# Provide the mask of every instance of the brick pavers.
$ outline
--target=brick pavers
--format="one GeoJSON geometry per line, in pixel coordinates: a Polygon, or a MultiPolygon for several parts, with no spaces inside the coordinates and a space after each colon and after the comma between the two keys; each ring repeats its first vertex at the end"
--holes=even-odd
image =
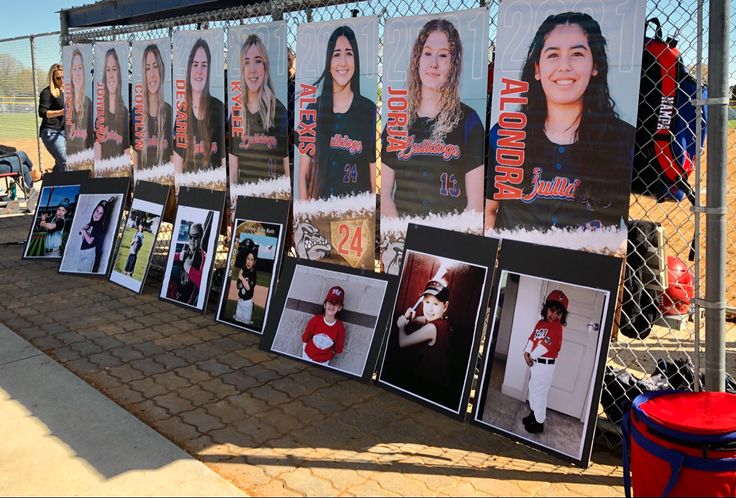
{"type": "Polygon", "coordinates": [[[57,274],[55,262],[20,260],[23,246],[12,243],[25,240],[31,217],[0,218],[0,292],[4,296],[0,321],[250,495],[602,495],[623,494],[619,457],[602,449],[593,454],[593,464],[585,471],[470,425],[458,422],[382,389],[259,350],[259,338],[213,321],[214,297],[205,316],[157,300],[160,281],[151,277],[140,297],[105,280],[57,274]]]}

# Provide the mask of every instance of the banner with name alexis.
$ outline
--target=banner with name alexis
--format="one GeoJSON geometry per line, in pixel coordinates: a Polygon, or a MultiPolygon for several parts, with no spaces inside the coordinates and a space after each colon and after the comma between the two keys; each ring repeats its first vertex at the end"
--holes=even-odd
{"type": "Polygon", "coordinates": [[[485,233],[489,235],[587,251],[618,255],[625,254],[627,232],[625,224],[628,214],[645,16],[645,0],[561,1],[552,6],[543,0],[504,0],[500,6],[494,78],[485,208],[485,233]]]}
{"type": "Polygon", "coordinates": [[[452,230],[478,234],[482,233],[483,213],[484,154],[488,56],[488,12],[485,7],[466,11],[387,19],[384,33],[383,119],[381,164],[381,259],[384,272],[398,274],[406,231],[409,223],[438,226],[452,230]]]}
{"type": "Polygon", "coordinates": [[[297,45],[295,128],[294,215],[295,242],[299,258],[324,260],[358,268],[373,269],[375,256],[377,125],[377,97],[378,19],[374,17],[360,17],[327,22],[301,24],[298,29],[297,45]]]}

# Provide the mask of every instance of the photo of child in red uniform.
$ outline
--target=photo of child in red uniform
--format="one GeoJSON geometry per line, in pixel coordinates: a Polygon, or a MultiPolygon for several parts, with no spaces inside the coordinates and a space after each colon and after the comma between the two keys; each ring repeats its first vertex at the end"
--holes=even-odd
{"type": "Polygon", "coordinates": [[[522,419],[526,431],[530,433],[543,433],[546,416],[548,394],[553,380],[556,360],[562,346],[563,334],[563,328],[566,324],[568,301],[567,297],[561,290],[553,290],[548,296],[541,311],[542,319],[538,321],[527,342],[523,355],[524,360],[530,368],[529,393],[528,397],[531,413],[522,419]]]}
{"type": "Polygon", "coordinates": [[[335,286],[330,288],[323,303],[324,313],[317,314],[309,321],[302,335],[303,347],[302,358],[326,365],[338,354],[343,352],[345,341],[345,326],[336,316],[342,310],[345,293],[342,287],[335,286]]]}

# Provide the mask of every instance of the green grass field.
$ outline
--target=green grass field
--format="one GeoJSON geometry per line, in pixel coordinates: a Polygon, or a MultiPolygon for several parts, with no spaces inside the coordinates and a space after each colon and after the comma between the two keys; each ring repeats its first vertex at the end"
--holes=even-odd
{"type": "MultiPolygon", "coordinates": [[[[37,137],[37,127],[35,119],[35,113],[30,112],[28,113],[0,113],[0,136],[3,140],[8,141],[23,139],[35,140],[37,137]]],[[[39,122],[40,125],[40,117],[39,122]]]]}
{"type": "MultiPolygon", "coordinates": [[[[134,272],[132,278],[138,281],[142,281],[144,276],[145,271],[154,242],[153,234],[149,232],[144,232],[144,238],[143,245],[139,251],[134,272]]],[[[123,274],[129,253],[131,240],[137,230],[131,227],[125,229],[116,261],[113,270],[123,274]]]]}

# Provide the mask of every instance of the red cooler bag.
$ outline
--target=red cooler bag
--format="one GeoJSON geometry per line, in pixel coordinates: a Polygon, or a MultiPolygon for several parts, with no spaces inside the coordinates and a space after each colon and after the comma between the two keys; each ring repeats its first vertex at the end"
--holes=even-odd
{"type": "Polygon", "coordinates": [[[632,487],[634,496],[736,496],[736,395],[717,392],[652,391],[637,396],[630,411],[625,415],[622,423],[624,479],[626,496],[630,498],[632,487]]]}

